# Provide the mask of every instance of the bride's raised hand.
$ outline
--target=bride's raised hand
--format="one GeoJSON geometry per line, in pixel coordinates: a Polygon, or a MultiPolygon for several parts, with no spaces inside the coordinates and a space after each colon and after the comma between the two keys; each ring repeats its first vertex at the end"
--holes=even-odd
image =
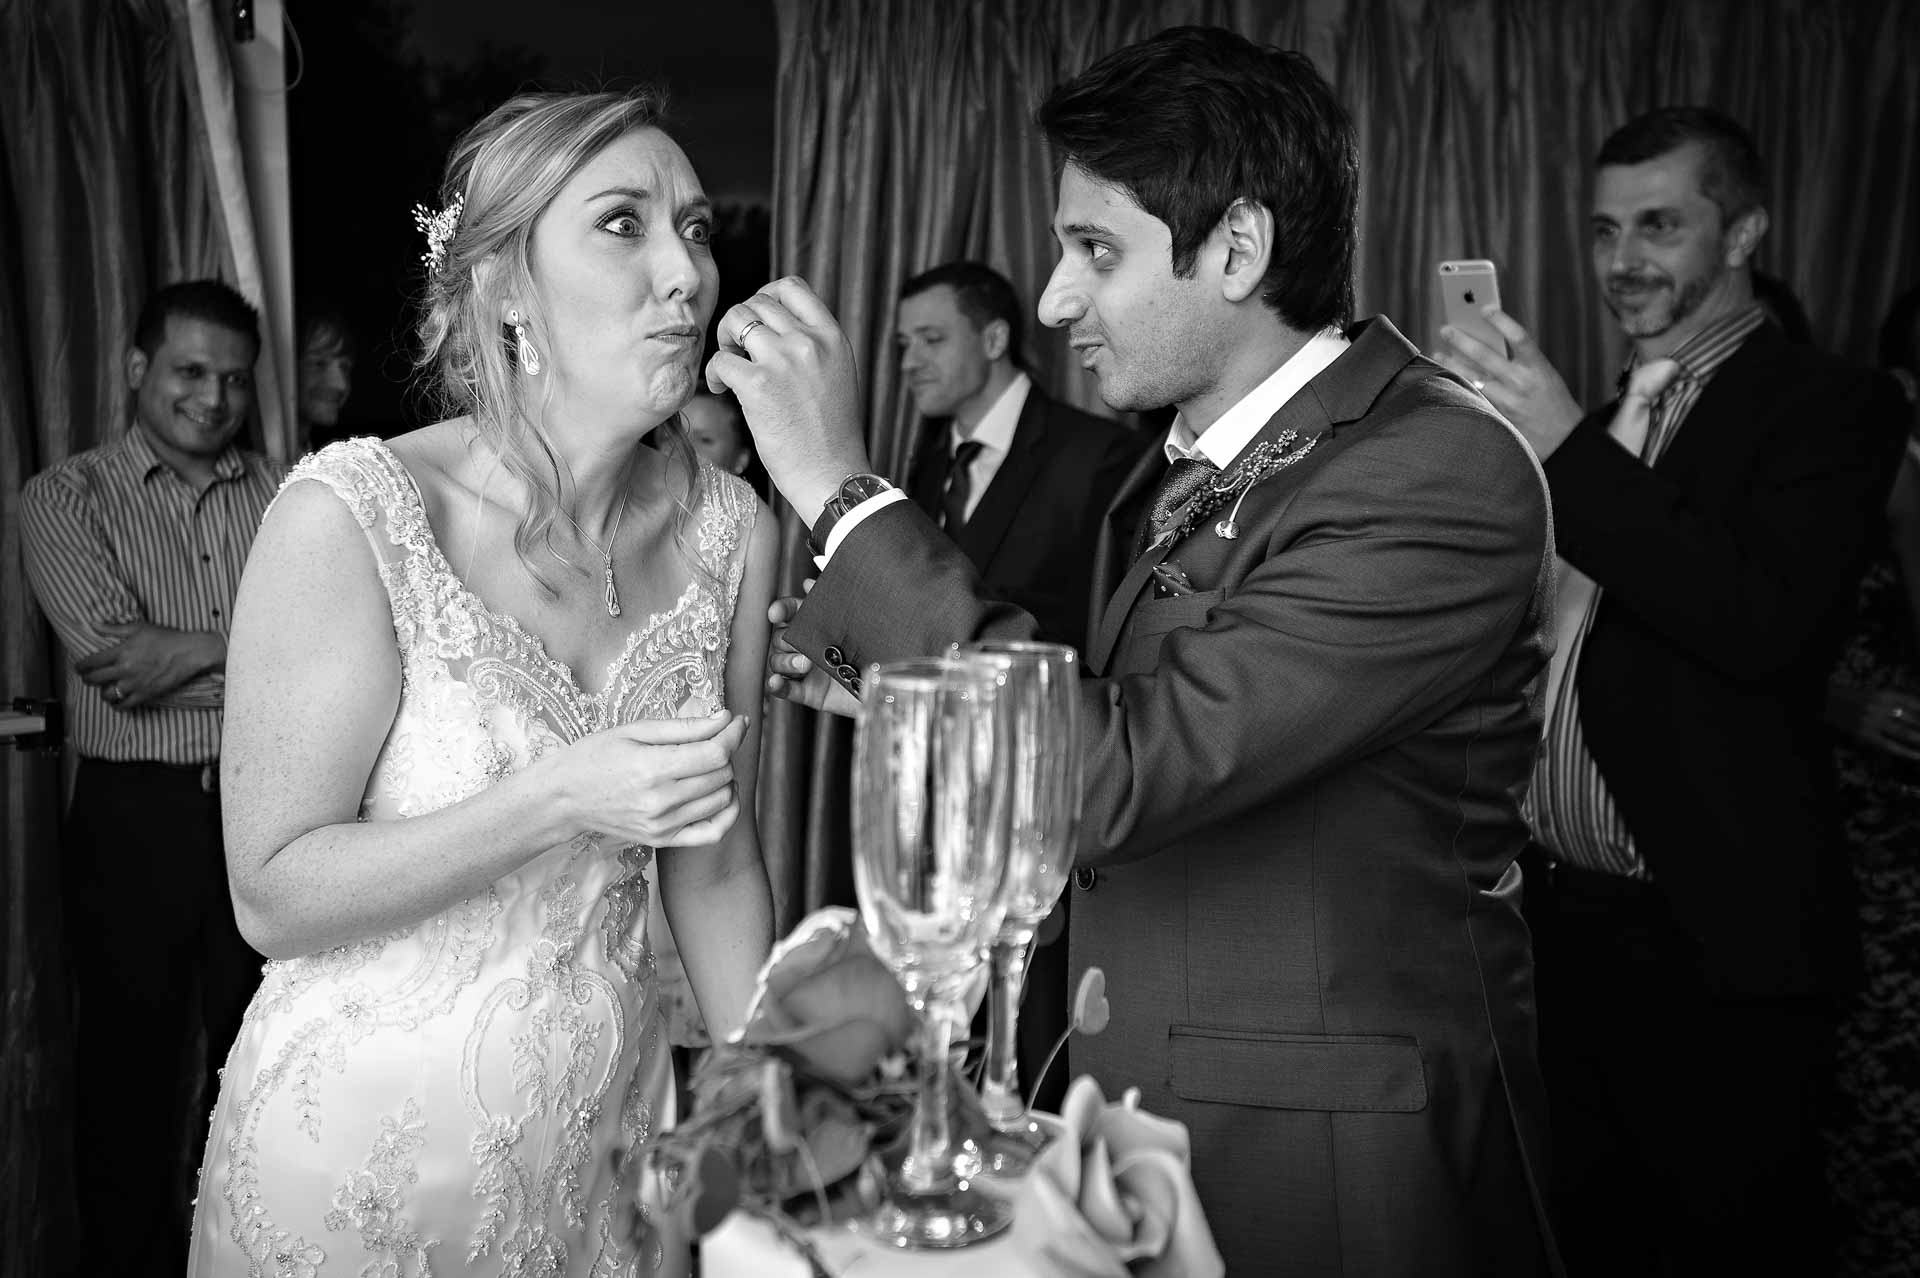
{"type": "Polygon", "coordinates": [[[747,718],[725,712],[703,719],[646,719],[593,734],[569,746],[561,795],[582,828],[601,831],[617,840],[659,846],[705,845],[717,842],[733,824],[739,810],[732,759],[747,732],[747,718]]]}

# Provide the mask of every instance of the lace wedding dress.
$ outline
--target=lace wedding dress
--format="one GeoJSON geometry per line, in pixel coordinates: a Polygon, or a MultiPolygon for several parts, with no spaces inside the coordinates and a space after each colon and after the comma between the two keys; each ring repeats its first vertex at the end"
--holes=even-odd
{"type": "MultiPolygon", "coordinates": [[[[200,1182],[189,1270],[195,1276],[627,1275],[685,1271],[682,1250],[651,1245],[642,1256],[617,1232],[614,1204],[633,1193],[650,1137],[675,1119],[662,996],[647,935],[649,850],[584,832],[438,915],[399,931],[268,966],[227,1063],[200,1182]]],[[[584,734],[638,718],[711,715],[722,706],[729,627],[756,504],[745,483],[701,462],[704,495],[687,537],[705,566],[670,608],[637,626],[599,693],[590,693],[511,618],[495,614],[463,586],[435,541],[414,482],[384,444],[355,439],[306,459],[286,482],[324,482],[350,508],[373,547],[389,597],[403,671],[401,702],[362,799],[362,819],[401,820],[458,802],[584,734]]]]}

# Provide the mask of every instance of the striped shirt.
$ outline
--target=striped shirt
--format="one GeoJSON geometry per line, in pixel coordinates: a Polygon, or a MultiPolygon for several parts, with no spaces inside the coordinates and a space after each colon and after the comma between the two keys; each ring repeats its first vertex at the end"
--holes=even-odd
{"type": "Polygon", "coordinates": [[[180,630],[228,633],[232,606],[251,541],[279,483],[283,469],[263,456],[229,447],[215,464],[213,482],[201,494],[158,458],[140,428],[130,428],[117,440],[75,456],[31,478],[22,490],[22,538],[27,579],[69,656],[64,698],[68,741],[83,757],[200,766],[218,760],[225,677],[218,670],[197,676],[154,701],[125,712],[111,707],[101,689],[82,682],[71,662],[116,644],[99,626],[140,621],[180,630]]]}
{"type": "MultiPolygon", "coordinates": [[[[1561,686],[1556,689],[1526,806],[1535,839],[1558,860],[1580,868],[1642,880],[1651,876],[1626,824],[1616,809],[1599,768],[1585,745],[1579,713],[1577,678],[1583,646],[1605,588],[1596,584],[1561,674],[1561,686]]],[[[1757,305],[1709,324],[1671,354],[1682,370],[1655,404],[1641,460],[1652,467],[1670,443],[1715,372],[1764,321],[1764,311],[1757,305]]]]}

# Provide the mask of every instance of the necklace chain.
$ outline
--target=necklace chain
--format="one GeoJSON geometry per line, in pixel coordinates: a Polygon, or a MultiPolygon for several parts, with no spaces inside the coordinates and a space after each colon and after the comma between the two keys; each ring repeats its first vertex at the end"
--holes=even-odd
{"type": "Polygon", "coordinates": [[[634,459],[630,457],[627,467],[622,473],[621,500],[607,546],[603,548],[585,533],[584,529],[564,507],[560,507],[560,513],[575,530],[578,536],[601,555],[603,560],[604,602],[609,618],[619,618],[623,613],[616,585],[613,567],[613,551],[617,544],[620,527],[630,500],[630,477],[634,459]]]}

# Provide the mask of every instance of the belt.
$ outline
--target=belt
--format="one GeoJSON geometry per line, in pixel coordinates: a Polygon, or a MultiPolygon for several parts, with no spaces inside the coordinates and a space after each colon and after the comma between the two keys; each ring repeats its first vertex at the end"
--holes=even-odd
{"type": "Polygon", "coordinates": [[[80,761],[81,766],[94,769],[112,769],[128,772],[134,772],[184,781],[191,780],[204,794],[217,794],[219,790],[219,764],[217,760],[205,763],[183,764],[136,760],[129,761],[109,760],[83,756],[80,761]]]}
{"type": "Polygon", "coordinates": [[[1594,910],[1624,910],[1665,915],[1669,907],[1664,893],[1655,882],[1583,868],[1562,862],[1550,862],[1549,869],[1552,893],[1563,911],[1594,910]]]}

